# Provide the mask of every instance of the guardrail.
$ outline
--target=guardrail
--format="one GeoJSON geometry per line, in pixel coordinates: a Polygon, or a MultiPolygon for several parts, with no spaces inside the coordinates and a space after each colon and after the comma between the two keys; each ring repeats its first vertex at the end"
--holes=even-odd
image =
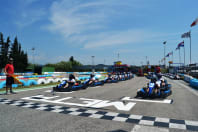
{"type": "Polygon", "coordinates": [[[198,79],[193,79],[191,80],[190,81],[190,86],[195,87],[193,88],[198,88],[198,79]]]}
{"type": "Polygon", "coordinates": [[[188,84],[189,83],[190,86],[196,88],[198,88],[198,79],[191,77],[193,76],[182,74],[178,74],[183,77],[184,77],[184,82],[185,80],[188,84]]]}
{"type": "Polygon", "coordinates": [[[190,80],[195,79],[193,77],[188,75],[184,75],[184,81],[188,82],[189,84],[190,80]]]}

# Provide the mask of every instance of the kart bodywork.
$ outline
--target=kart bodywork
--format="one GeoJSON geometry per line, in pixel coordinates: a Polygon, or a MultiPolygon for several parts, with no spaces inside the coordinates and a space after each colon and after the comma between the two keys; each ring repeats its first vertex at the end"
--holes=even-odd
{"type": "Polygon", "coordinates": [[[155,86],[154,88],[155,84],[153,83],[149,83],[149,86],[148,87],[144,87],[138,90],[137,93],[136,97],[139,98],[139,97],[144,98],[165,98],[170,95],[172,94],[171,85],[172,84],[167,84],[163,87],[160,87],[157,91],[156,93],[155,90],[155,86]]]}

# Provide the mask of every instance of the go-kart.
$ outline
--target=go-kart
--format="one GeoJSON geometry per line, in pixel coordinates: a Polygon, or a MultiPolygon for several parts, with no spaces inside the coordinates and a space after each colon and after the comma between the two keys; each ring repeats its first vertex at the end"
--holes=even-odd
{"type": "Polygon", "coordinates": [[[76,84],[73,86],[72,85],[72,89],[71,87],[72,91],[75,91],[81,89],[86,89],[88,86],[89,80],[87,80],[81,83],[80,81],[76,84]]]}
{"type": "Polygon", "coordinates": [[[156,85],[154,82],[150,82],[148,85],[148,87],[144,87],[138,90],[137,93],[136,98],[140,98],[138,97],[145,98],[165,98],[170,95],[172,94],[171,85],[172,84],[167,84],[167,81],[165,81],[165,85],[164,86],[157,89],[157,90],[155,89],[156,85]]]}
{"type": "Polygon", "coordinates": [[[117,83],[119,81],[113,78],[109,78],[111,77],[104,79],[104,83],[117,83]]]}
{"type": "Polygon", "coordinates": [[[66,92],[75,91],[80,89],[84,89],[88,87],[87,82],[88,84],[88,81],[84,81],[82,84],[81,81],[77,81],[73,86],[69,86],[66,88],[64,88],[65,86],[68,82],[65,80],[64,81],[55,87],[53,87],[53,91],[60,92],[66,92]]]}
{"type": "Polygon", "coordinates": [[[148,76],[147,74],[146,78],[149,79],[153,78],[154,73],[152,72],[148,72],[148,76]]]}
{"type": "Polygon", "coordinates": [[[67,92],[71,91],[71,88],[64,88],[67,83],[66,79],[65,81],[64,79],[60,84],[55,87],[53,87],[53,92],[56,92],[54,91],[59,92],[67,92]]]}
{"type": "Polygon", "coordinates": [[[104,80],[100,81],[94,81],[88,85],[91,87],[97,86],[104,85],[104,80]]]}

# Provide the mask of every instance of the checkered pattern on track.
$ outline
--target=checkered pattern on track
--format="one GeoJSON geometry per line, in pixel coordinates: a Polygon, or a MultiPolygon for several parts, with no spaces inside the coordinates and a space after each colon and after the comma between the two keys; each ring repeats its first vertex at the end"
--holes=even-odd
{"type": "Polygon", "coordinates": [[[198,131],[198,121],[181,120],[173,119],[166,118],[154,117],[139,115],[127,114],[112,112],[108,112],[96,110],[92,110],[79,108],[75,108],[62,106],[51,105],[47,104],[43,104],[32,102],[28,102],[21,100],[12,100],[0,98],[0,104],[4,104],[22,107],[27,108],[31,108],[37,110],[53,112],[57,113],[73,115],[78,116],[95,118],[100,119],[110,120],[115,121],[131,123],[136,124],[146,125],[151,126],[155,126],[167,128],[183,129],[184,130],[198,131]]]}

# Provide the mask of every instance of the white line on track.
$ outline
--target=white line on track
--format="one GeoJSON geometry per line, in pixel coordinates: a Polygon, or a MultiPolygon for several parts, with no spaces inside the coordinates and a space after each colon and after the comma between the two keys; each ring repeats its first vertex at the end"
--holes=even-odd
{"type": "Polygon", "coordinates": [[[94,87],[90,87],[91,89],[94,88],[98,88],[102,86],[95,86],[94,87]]]}
{"type": "MultiPolygon", "coordinates": [[[[54,92],[57,93],[62,93],[66,94],[69,93],[73,93],[74,91],[70,92],[54,92]]],[[[53,91],[51,90],[46,90],[48,91],[44,91],[50,93],[53,91]]]]}
{"type": "Polygon", "coordinates": [[[156,100],[152,100],[144,99],[136,99],[128,97],[124,97],[120,100],[127,101],[132,101],[145,102],[158,103],[162,103],[171,104],[172,100],[172,99],[156,100]]]}
{"type": "Polygon", "coordinates": [[[147,126],[139,125],[135,125],[131,132],[169,132],[169,130],[165,128],[160,128],[147,126]]]}

